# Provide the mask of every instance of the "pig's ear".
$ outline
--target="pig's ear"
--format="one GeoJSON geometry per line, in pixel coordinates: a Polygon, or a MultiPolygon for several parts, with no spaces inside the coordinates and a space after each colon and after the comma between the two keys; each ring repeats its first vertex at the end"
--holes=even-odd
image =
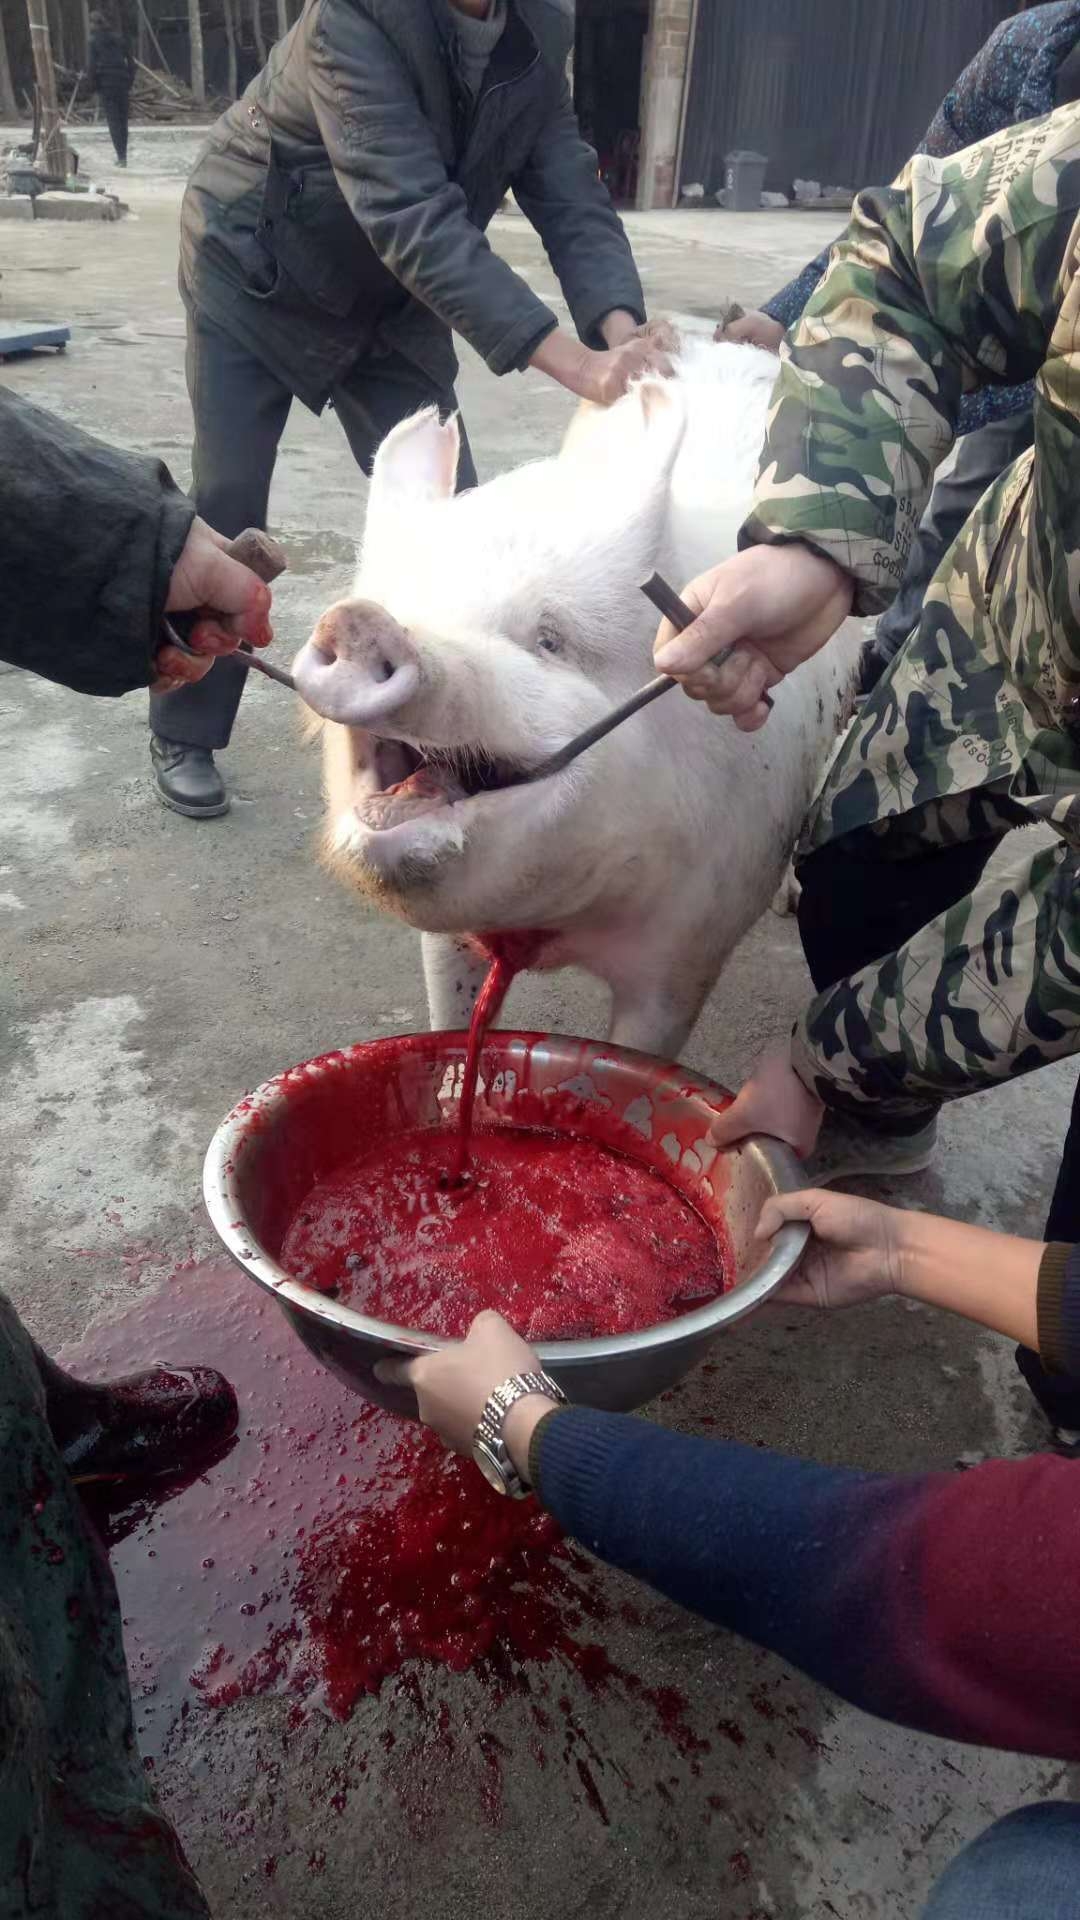
{"type": "Polygon", "coordinates": [[[583,430],[566,451],[565,512],[576,515],[579,527],[583,501],[587,501],[589,535],[610,568],[626,579],[641,578],[654,564],[670,508],[672,475],[687,426],[683,393],[678,382],[649,378],[639,383],[625,399],[606,411],[598,410],[583,423],[583,430]]]}
{"type": "Polygon", "coordinates": [[[669,471],[679,450],[686,427],[685,403],[682,389],[676,382],[647,376],[632,390],[639,403],[649,450],[659,465],[669,471]]]}
{"type": "Polygon", "coordinates": [[[639,497],[643,475],[663,483],[669,478],[686,429],[685,396],[680,382],[648,376],[632,388],[629,394],[610,409],[585,405],[575,415],[559,455],[570,471],[591,483],[598,469],[604,473],[606,491],[629,487],[639,497]]]}
{"type": "Polygon", "coordinates": [[[451,498],[455,490],[460,444],[460,437],[456,416],[441,424],[437,409],[429,408],[398,425],[381,444],[373,466],[371,496],[372,502],[395,499],[414,503],[451,498]]]}

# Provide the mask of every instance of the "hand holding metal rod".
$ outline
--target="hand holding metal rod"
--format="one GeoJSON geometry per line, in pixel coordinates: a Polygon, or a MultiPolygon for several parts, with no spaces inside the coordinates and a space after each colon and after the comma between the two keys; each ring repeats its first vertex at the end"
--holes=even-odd
{"type": "MultiPolygon", "coordinates": [[[[230,557],[247,567],[269,586],[286,568],[285,555],[279,544],[261,530],[248,528],[227,545],[225,550],[230,557]]],[[[232,653],[216,657],[234,659],[247,668],[254,668],[268,678],[295,692],[295,682],[290,674],[266,660],[246,642],[242,642],[232,653]]],[[[190,633],[200,616],[197,612],[189,615],[162,618],[162,628],[165,639],[187,657],[205,662],[209,656],[197,653],[181,635],[176,622],[190,633]]]]}

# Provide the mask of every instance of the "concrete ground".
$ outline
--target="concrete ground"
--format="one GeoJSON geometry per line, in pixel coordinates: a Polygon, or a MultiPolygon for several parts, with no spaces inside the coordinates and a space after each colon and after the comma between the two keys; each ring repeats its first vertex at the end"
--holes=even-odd
{"type": "MultiPolygon", "coordinates": [[[[298,1708],[273,1688],[213,1710],[191,1693],[155,1777],[218,1915],[461,1915],[761,1920],[914,1920],[929,1885],[958,1847],[1010,1806],[1070,1788],[1062,1768],[954,1747],[874,1724],[769,1659],[661,1603],[620,1614],[631,1587],[602,1572],[612,1660],[685,1697],[680,1731],[665,1745],[632,1689],[589,1690],[578,1671],[533,1676],[533,1693],[555,1690],[570,1734],[537,1757],[527,1672],[508,1692],[487,1674],[400,1676],[343,1722],[298,1708]],[[429,1739],[435,1709],[455,1731],[457,1761],[436,1767],[429,1739]],[[351,1766],[347,1818],[324,1785],[351,1766]],[[495,1800],[476,1786],[495,1753],[502,1783],[495,1800]],[[419,1796],[407,1766],[431,1771],[419,1796]]],[[[326,1048],[423,1023],[423,993],[413,936],[361,908],[318,871],[311,854],[320,811],[318,765],[281,690],[259,682],[248,691],[227,765],[235,806],[225,821],[195,827],[160,809],[148,783],[144,700],[92,702],[10,669],[0,677],[0,977],[4,981],[1,1270],[29,1326],[53,1348],[144,1304],[184,1261],[213,1252],[199,1197],[201,1153],[221,1114],[267,1073],[326,1048]]],[[[887,1304],[827,1325],[767,1314],[727,1337],[713,1373],[664,1410],[675,1421],[866,1468],[911,1470],[951,1463],[963,1451],[1023,1450],[1034,1434],[1003,1343],[920,1310],[887,1304]]],[[[0,319],[69,321],[70,351],[0,368],[9,387],[111,439],[160,453],[186,482],[189,428],[175,272],[177,205],[193,136],[135,129],[132,170],[120,180],[134,217],[114,227],[6,226],[3,237],[0,319]]],[[[906,1202],[1022,1231],[1040,1230],[1063,1132],[1071,1075],[1061,1068],[949,1112],[934,1170],[902,1188],[906,1202]]],[[[760,300],[832,235],[835,216],[690,213],[629,218],[652,307],[709,318],[722,297],[760,300]]],[[[347,580],[365,492],[332,417],[320,422],[296,409],[274,487],[273,521],[291,560],[277,596],[278,651],[287,655],[347,580]]],[[[710,1002],[687,1057],[732,1086],[799,1008],[807,983],[792,922],[769,915],[743,947],[710,1002]]],[[[537,376],[495,381],[465,352],[460,392],[482,478],[557,443],[570,402],[537,376]]],[[[511,1005],[514,1022],[596,1034],[602,1005],[587,981],[525,980],[511,1005]]],[[[500,220],[494,241],[540,291],[553,293],[551,274],[523,220],[500,220]]],[[[136,1610],[137,1551],[117,1561],[126,1614],[136,1610]]],[[[107,178],[101,135],[79,133],[85,163],[107,178]]]]}

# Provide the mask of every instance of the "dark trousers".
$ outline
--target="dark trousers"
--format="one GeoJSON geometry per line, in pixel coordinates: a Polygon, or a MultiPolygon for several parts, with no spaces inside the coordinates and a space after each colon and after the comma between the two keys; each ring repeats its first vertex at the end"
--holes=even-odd
{"type": "MultiPolygon", "coordinates": [[[[294,397],[288,387],[245,349],[196,310],[189,310],[186,369],[195,428],[192,493],[200,516],[230,539],[247,527],[265,528],[276,454],[294,397]]],[[[400,420],[434,403],[445,415],[457,409],[455,394],[435,392],[419,370],[392,353],[354,368],[332,394],[333,405],[357,462],[368,475],[379,444],[400,420]]],[[[247,676],[246,670],[223,657],[200,682],[150,699],[150,726],[155,733],[175,743],[218,750],[227,746],[247,676]]],[[[459,490],[477,484],[470,448],[463,431],[457,481],[459,490]]]]}
{"type": "Polygon", "coordinates": [[[170,1920],[209,1920],[209,1910],[181,1851],[179,1840],[158,1806],[134,1737],[119,1599],[104,1550],[87,1517],[49,1426],[48,1391],[40,1354],[8,1301],[0,1294],[0,1511],[6,1519],[0,1562],[0,1745],[4,1762],[3,1812],[0,1821],[0,1909],[5,1915],[168,1916],[170,1920]]]}
{"type": "MultiPolygon", "coordinates": [[[[1000,840],[991,835],[900,860],[874,858],[872,838],[856,836],[818,848],[800,866],[799,928],[816,991],[821,991],[902,947],[916,932],[971,893],[1000,840]]],[[[1078,1083],[1055,1191],[1045,1229],[1045,1238],[1069,1242],[1080,1241],[1080,1087],[1078,1083]]],[[[1080,1430],[1080,1380],[1047,1374],[1034,1351],[1017,1348],[1017,1366],[1052,1423],[1080,1430]]]]}
{"type": "Polygon", "coordinates": [[[129,122],[129,91],[126,86],[114,87],[102,86],[99,91],[99,99],[106,118],[110,136],[119,163],[126,163],[128,144],[129,122]]]}
{"type": "Polygon", "coordinates": [[[964,436],[958,444],[955,463],[949,473],[936,484],[914,542],[900,591],[879,621],[872,646],[874,656],[884,663],[892,659],[917,625],[927,587],[973,509],[990,485],[1033,443],[1033,414],[1028,410],[993,422],[964,436]]]}

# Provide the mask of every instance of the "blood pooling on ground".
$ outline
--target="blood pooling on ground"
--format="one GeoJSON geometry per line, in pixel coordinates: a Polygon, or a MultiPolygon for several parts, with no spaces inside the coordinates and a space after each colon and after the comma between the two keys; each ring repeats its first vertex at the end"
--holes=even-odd
{"type": "Polygon", "coordinates": [[[196,1469],[138,1489],[88,1488],[88,1503],[104,1535],[118,1585],[140,1746],[151,1762],[161,1759],[191,1729],[193,1712],[226,1711],[245,1698],[273,1692],[342,1720],[397,1674],[477,1671],[502,1692],[523,1672],[553,1665],[592,1692],[618,1681],[647,1701],[655,1728],[680,1744],[671,1703],[613,1664],[598,1639],[619,1608],[608,1596],[605,1572],[577,1550],[534,1502],[508,1502],[489,1489],[472,1463],[450,1456],[431,1434],[361,1401],[311,1359],[277,1308],[229,1263],[184,1270],[158,1293],[62,1352],[61,1361],[84,1378],[110,1378],[160,1358],[212,1357],[236,1388],[242,1414],[236,1441],[196,1469]]]}

